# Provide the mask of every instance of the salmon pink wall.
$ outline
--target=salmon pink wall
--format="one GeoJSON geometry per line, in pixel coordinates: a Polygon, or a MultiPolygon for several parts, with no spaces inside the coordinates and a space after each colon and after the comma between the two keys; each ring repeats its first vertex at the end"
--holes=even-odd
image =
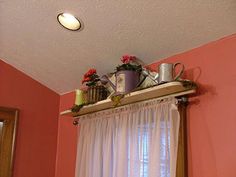
{"type": "MultiPolygon", "coordinates": [[[[178,55],[163,60],[160,62],[181,62],[186,66],[185,78],[195,81],[199,86],[198,95],[190,99],[190,103],[187,110],[188,120],[188,149],[189,177],[236,177],[236,171],[235,167],[236,161],[236,155],[235,151],[236,147],[236,112],[235,108],[236,88],[236,34],[230,36],[178,55]]],[[[61,117],[59,124],[58,149],[57,160],[56,177],[74,177],[74,165],[76,153],[75,147],[76,145],[76,129],[72,124],[72,119],[68,117],[61,117]]],[[[66,109],[72,106],[74,98],[72,93],[61,97],[61,109],[66,109]]],[[[150,65],[151,68],[156,69],[159,61],[150,65]]]]}
{"type": "MultiPolygon", "coordinates": [[[[162,62],[174,62],[181,61],[186,67],[185,77],[196,82],[199,86],[199,91],[198,96],[191,98],[187,113],[188,119],[188,129],[189,177],[236,177],[236,155],[235,151],[236,147],[236,111],[235,106],[236,92],[236,34],[227,37],[192,50],[163,60],[162,62]]],[[[151,64],[151,68],[157,68],[158,63],[151,64]]]]}
{"type": "MultiPolygon", "coordinates": [[[[75,168],[76,156],[77,136],[77,130],[78,126],[75,126],[72,124],[74,119],[69,116],[60,116],[59,118],[58,131],[58,139],[56,169],[56,177],[73,177],[76,175],[74,174],[75,168]]],[[[75,94],[76,93],[72,92],[61,96],[60,107],[60,111],[62,111],[70,108],[74,104],[75,94]]]]}
{"type": "Polygon", "coordinates": [[[16,146],[13,177],[55,177],[55,169],[57,142],[58,116],[59,110],[59,95],[12,67],[0,60],[0,106],[18,108],[20,111],[18,125],[17,129],[16,146]]]}

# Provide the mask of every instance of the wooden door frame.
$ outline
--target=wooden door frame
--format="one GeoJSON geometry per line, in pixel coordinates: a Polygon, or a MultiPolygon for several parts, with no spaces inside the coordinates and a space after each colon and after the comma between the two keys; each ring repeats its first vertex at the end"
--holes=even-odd
{"type": "Polygon", "coordinates": [[[11,108],[0,107],[0,122],[4,123],[3,124],[2,131],[2,140],[0,146],[0,151],[1,149],[0,156],[0,177],[12,177],[13,171],[13,162],[15,146],[16,129],[17,125],[18,115],[19,111],[17,109],[11,108]]]}

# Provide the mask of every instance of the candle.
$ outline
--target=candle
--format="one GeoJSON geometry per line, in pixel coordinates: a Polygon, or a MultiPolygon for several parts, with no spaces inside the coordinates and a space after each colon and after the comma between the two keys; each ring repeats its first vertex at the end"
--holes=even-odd
{"type": "Polygon", "coordinates": [[[78,89],[77,88],[76,93],[75,104],[78,105],[82,105],[84,102],[83,95],[83,91],[78,89]]]}

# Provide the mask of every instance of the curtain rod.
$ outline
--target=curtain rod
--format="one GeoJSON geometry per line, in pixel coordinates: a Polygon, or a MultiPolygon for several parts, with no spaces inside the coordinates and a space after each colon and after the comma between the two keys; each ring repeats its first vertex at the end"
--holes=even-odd
{"type": "MultiPolygon", "coordinates": [[[[179,105],[180,103],[187,104],[188,102],[188,97],[186,95],[190,93],[187,93],[187,90],[183,96],[183,92],[181,93],[172,94],[157,98],[155,98],[153,99],[159,100],[163,100],[167,98],[174,97],[177,99],[179,105]]],[[[83,115],[81,115],[79,116],[74,117],[73,125],[78,125],[79,123],[79,119],[80,119],[79,117],[83,115]]],[[[123,105],[112,108],[107,108],[109,109],[113,109],[119,107],[125,106],[128,105],[128,104],[124,105],[123,105]]],[[[86,113],[89,114],[94,113],[99,111],[93,111],[95,112],[86,113]]],[[[102,109],[104,110],[99,110],[101,111],[106,110],[108,109],[102,109]]],[[[130,104],[136,103],[138,102],[133,102],[133,103],[130,104]]],[[[151,98],[150,100],[152,100],[151,98]]],[[[147,101],[146,99],[145,101],[147,101]]],[[[137,101],[139,102],[141,101],[137,101]]],[[[85,113],[84,115],[86,115],[85,113]]]]}

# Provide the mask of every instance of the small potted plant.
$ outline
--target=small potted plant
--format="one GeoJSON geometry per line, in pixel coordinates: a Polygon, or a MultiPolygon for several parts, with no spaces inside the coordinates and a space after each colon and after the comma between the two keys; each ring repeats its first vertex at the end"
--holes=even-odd
{"type": "Polygon", "coordinates": [[[119,94],[125,94],[130,92],[138,86],[140,85],[140,75],[142,71],[142,66],[136,62],[136,57],[131,55],[125,55],[123,56],[122,56],[121,60],[123,64],[116,67],[116,93],[119,94]]]}
{"type": "Polygon", "coordinates": [[[116,68],[116,70],[117,72],[122,71],[134,71],[140,73],[141,73],[142,69],[142,66],[136,62],[137,58],[135,56],[129,55],[125,55],[123,56],[122,56],[121,60],[123,64],[122,65],[118,65],[116,68]]]}
{"type": "Polygon", "coordinates": [[[93,103],[97,103],[95,102],[100,101],[106,99],[107,95],[107,92],[104,86],[100,84],[100,80],[98,75],[97,74],[96,69],[92,68],[93,69],[89,69],[84,75],[84,77],[82,81],[82,84],[86,83],[87,87],[87,102],[88,104],[93,103]]]}

